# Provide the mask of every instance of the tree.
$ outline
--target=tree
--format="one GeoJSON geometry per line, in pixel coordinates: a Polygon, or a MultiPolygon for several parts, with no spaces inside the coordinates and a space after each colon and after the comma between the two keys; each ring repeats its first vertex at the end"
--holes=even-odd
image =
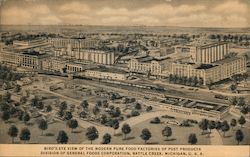
{"type": "Polygon", "coordinates": [[[103,102],[102,103],[104,108],[107,108],[109,105],[107,100],[103,100],[103,102]]]}
{"type": "Polygon", "coordinates": [[[126,140],[126,135],[130,133],[131,131],[131,129],[129,125],[125,123],[122,127],[122,131],[124,135],[124,139],[126,140]]]}
{"type": "Polygon", "coordinates": [[[166,126],[162,131],[162,135],[166,137],[166,140],[168,140],[168,136],[169,138],[172,134],[172,129],[170,127],[166,126]]]}
{"type": "Polygon", "coordinates": [[[14,89],[14,93],[15,92],[17,93],[21,91],[21,86],[17,84],[14,89]]]}
{"type": "Polygon", "coordinates": [[[240,112],[246,115],[250,110],[250,106],[245,105],[243,106],[242,107],[240,111],[242,111],[240,112]]]}
{"type": "Polygon", "coordinates": [[[103,136],[103,139],[102,144],[109,144],[111,141],[111,135],[107,133],[103,136]]]}
{"type": "Polygon", "coordinates": [[[89,105],[87,100],[83,100],[80,105],[85,111],[87,109],[89,105]]]}
{"type": "Polygon", "coordinates": [[[28,113],[24,113],[22,119],[25,123],[26,124],[30,119],[30,115],[28,113]]]}
{"type": "Polygon", "coordinates": [[[238,120],[238,122],[241,126],[242,127],[246,122],[245,118],[243,117],[245,116],[241,116],[238,120]]]}
{"type": "Polygon", "coordinates": [[[152,106],[147,106],[146,109],[147,112],[152,111],[153,107],[152,109],[152,106]]]}
{"type": "Polygon", "coordinates": [[[249,76],[249,74],[248,73],[244,73],[242,76],[245,81],[246,81],[249,76]]]}
{"type": "Polygon", "coordinates": [[[230,90],[233,92],[235,92],[237,88],[237,85],[236,84],[232,84],[230,87],[230,90]]]}
{"type": "Polygon", "coordinates": [[[142,108],[140,103],[136,103],[135,105],[135,109],[140,110],[142,109],[140,108],[142,108]]]}
{"type": "Polygon", "coordinates": [[[39,101],[36,107],[37,108],[41,110],[44,108],[44,105],[42,101],[39,101]]]}
{"type": "Polygon", "coordinates": [[[63,111],[67,109],[67,105],[66,101],[64,101],[60,104],[59,109],[63,111]]]}
{"type": "Polygon", "coordinates": [[[159,124],[161,121],[159,117],[155,117],[154,119],[150,121],[150,123],[157,124],[159,124]]]}
{"type": "Polygon", "coordinates": [[[235,138],[238,143],[238,146],[239,144],[244,138],[244,134],[241,130],[237,130],[235,134],[235,138]]]}
{"type": "Polygon", "coordinates": [[[204,134],[204,130],[205,132],[208,128],[208,120],[206,119],[202,119],[202,121],[200,121],[198,125],[199,125],[199,127],[202,131],[202,136],[204,134]]]}
{"type": "Polygon", "coordinates": [[[113,119],[115,120],[112,120],[112,127],[114,130],[114,136],[115,134],[115,129],[116,131],[119,127],[119,121],[117,119],[113,119]]]}
{"type": "Polygon", "coordinates": [[[28,142],[30,139],[31,134],[29,129],[28,128],[24,128],[21,130],[20,137],[19,135],[20,140],[24,141],[25,144],[27,140],[28,142]]]}
{"type": "Polygon", "coordinates": [[[102,107],[102,103],[99,99],[96,103],[97,108],[98,107],[102,107]]]}
{"type": "Polygon", "coordinates": [[[72,119],[67,122],[68,127],[72,129],[71,133],[72,131],[73,133],[73,129],[76,129],[78,126],[78,121],[76,119],[72,119]]]}
{"type": "Polygon", "coordinates": [[[89,141],[90,139],[91,143],[91,144],[93,143],[91,142],[99,137],[99,135],[98,131],[94,126],[90,126],[92,127],[87,128],[87,130],[86,134],[85,134],[89,141]]]}
{"type": "Polygon", "coordinates": [[[107,121],[107,116],[104,114],[102,114],[100,118],[100,122],[101,124],[105,124],[107,121]]]}
{"type": "Polygon", "coordinates": [[[69,120],[73,117],[71,112],[67,111],[66,113],[65,111],[64,118],[65,120],[69,120]]]}
{"type": "Polygon", "coordinates": [[[82,118],[86,118],[88,114],[84,111],[83,111],[79,113],[79,117],[82,118]]]}
{"type": "Polygon", "coordinates": [[[58,144],[67,144],[68,140],[68,137],[66,132],[62,130],[60,131],[59,132],[56,140],[58,144]]]}
{"type": "Polygon", "coordinates": [[[94,105],[92,112],[93,110],[93,113],[95,116],[99,114],[100,112],[100,111],[99,107],[95,106],[94,105]]]}
{"type": "Polygon", "coordinates": [[[233,129],[237,124],[237,120],[235,119],[231,119],[230,125],[232,128],[233,129]]]}
{"type": "Polygon", "coordinates": [[[2,120],[7,121],[9,120],[10,116],[10,112],[8,111],[4,111],[2,115],[2,120]]]}
{"type": "Polygon", "coordinates": [[[58,110],[57,114],[61,119],[64,115],[64,111],[59,109],[59,112],[58,110]]]}
{"type": "Polygon", "coordinates": [[[220,121],[216,121],[215,124],[216,124],[215,127],[218,131],[221,129],[221,125],[222,125],[220,121]]]}
{"type": "Polygon", "coordinates": [[[150,129],[144,128],[141,133],[140,137],[144,140],[144,144],[146,144],[146,143],[151,137],[151,132],[148,130],[150,129]]]}
{"type": "Polygon", "coordinates": [[[190,144],[196,144],[198,141],[196,135],[197,134],[192,133],[189,135],[188,142],[190,144]]]}
{"type": "Polygon", "coordinates": [[[45,112],[51,112],[53,108],[52,107],[51,105],[47,105],[46,107],[45,105],[45,112]]]}
{"type": "MultiPolygon", "coordinates": [[[[211,120],[210,122],[209,120],[208,127],[210,131],[211,134],[211,130],[214,129],[215,129],[216,125],[215,121],[211,120]]],[[[209,133],[209,135],[210,135],[210,134],[209,133]]]]}
{"type": "Polygon", "coordinates": [[[221,130],[222,130],[224,134],[223,133],[223,137],[225,137],[225,134],[228,130],[229,132],[230,127],[227,121],[226,120],[222,122],[221,130]]]}
{"type": "Polygon", "coordinates": [[[133,117],[141,115],[140,114],[137,110],[132,110],[131,113],[132,118],[133,117]]]}
{"type": "Polygon", "coordinates": [[[18,133],[18,128],[14,125],[13,125],[9,128],[8,133],[8,134],[11,138],[12,136],[12,143],[14,143],[14,138],[17,137],[18,133]]]}
{"type": "Polygon", "coordinates": [[[36,96],[32,99],[31,100],[31,106],[33,107],[37,107],[37,106],[39,102],[38,97],[36,96]]]}
{"type": "Polygon", "coordinates": [[[239,96],[237,105],[242,107],[242,106],[246,105],[246,102],[244,97],[240,97],[239,96]]]}
{"type": "Polygon", "coordinates": [[[40,135],[43,135],[43,131],[48,129],[48,124],[46,120],[44,119],[42,119],[39,121],[38,128],[42,130],[42,134],[40,135]]]}

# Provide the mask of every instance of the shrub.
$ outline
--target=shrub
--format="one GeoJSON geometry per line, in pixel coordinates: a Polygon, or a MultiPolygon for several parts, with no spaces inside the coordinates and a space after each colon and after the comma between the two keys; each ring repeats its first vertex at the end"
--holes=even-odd
{"type": "Polygon", "coordinates": [[[158,124],[162,121],[158,118],[160,117],[155,117],[154,119],[150,121],[150,123],[157,124],[158,124]]]}
{"type": "Polygon", "coordinates": [[[133,111],[132,109],[131,114],[132,117],[139,116],[140,114],[138,111],[134,110],[133,111]]]}

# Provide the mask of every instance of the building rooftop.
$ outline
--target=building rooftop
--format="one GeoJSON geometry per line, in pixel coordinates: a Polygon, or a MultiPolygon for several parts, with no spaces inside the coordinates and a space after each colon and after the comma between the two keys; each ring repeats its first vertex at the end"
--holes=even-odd
{"type": "Polygon", "coordinates": [[[215,64],[222,64],[231,62],[239,59],[241,57],[234,56],[236,57],[228,57],[218,61],[212,63],[215,64]]]}
{"type": "Polygon", "coordinates": [[[200,66],[195,69],[209,69],[218,65],[206,64],[201,64],[200,66]]]}
{"type": "Polygon", "coordinates": [[[88,70],[103,72],[115,73],[122,74],[126,74],[126,71],[124,71],[120,69],[113,68],[99,67],[94,67],[96,68],[92,68],[88,70]]]}
{"type": "Polygon", "coordinates": [[[198,46],[196,47],[204,48],[212,46],[225,44],[228,42],[217,42],[215,43],[211,43],[198,46]]]}

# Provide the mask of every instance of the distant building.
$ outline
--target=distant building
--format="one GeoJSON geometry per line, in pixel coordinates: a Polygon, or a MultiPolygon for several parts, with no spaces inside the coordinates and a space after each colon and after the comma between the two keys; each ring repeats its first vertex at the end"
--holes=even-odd
{"type": "Polygon", "coordinates": [[[130,60],[128,67],[130,72],[134,72],[144,74],[148,74],[156,76],[164,76],[164,71],[168,71],[171,69],[169,69],[171,65],[169,61],[166,60],[170,60],[168,58],[159,60],[157,60],[151,57],[142,57],[137,59],[135,58],[130,60]]]}
{"type": "Polygon", "coordinates": [[[217,82],[224,79],[229,78],[236,74],[241,74],[246,72],[246,58],[243,56],[239,57],[226,58],[222,60],[215,62],[211,64],[199,64],[201,65],[186,63],[187,64],[181,63],[172,63],[171,75],[172,74],[181,77],[185,77],[189,78],[193,77],[202,78],[203,80],[203,84],[205,85],[211,83],[217,82]]]}
{"type": "Polygon", "coordinates": [[[99,64],[110,65],[115,63],[115,57],[114,52],[106,52],[98,50],[82,49],[80,51],[76,50],[59,51],[55,51],[55,57],[66,56],[71,56],[69,57],[74,58],[80,60],[84,60],[93,62],[99,64]]]}
{"type": "Polygon", "coordinates": [[[195,50],[193,47],[190,52],[192,57],[195,61],[196,63],[205,64],[209,64],[222,59],[229,54],[229,44],[225,42],[219,42],[217,43],[207,44],[200,46],[195,47],[195,50]]]}
{"type": "Polygon", "coordinates": [[[84,67],[84,65],[80,63],[69,62],[68,64],[67,62],[67,73],[70,73],[79,72],[83,71],[84,67]]]}
{"type": "Polygon", "coordinates": [[[93,68],[95,69],[90,69],[85,71],[81,73],[82,76],[94,78],[109,80],[126,80],[129,74],[128,74],[124,71],[116,69],[106,68],[93,68]]]}
{"type": "Polygon", "coordinates": [[[28,50],[39,51],[41,53],[46,53],[44,52],[48,50],[46,49],[50,49],[50,47],[51,47],[47,41],[48,40],[42,39],[38,39],[34,40],[27,40],[17,41],[19,40],[13,41],[13,47],[10,48],[17,51],[23,51],[28,50]]]}
{"type": "Polygon", "coordinates": [[[36,70],[40,70],[42,67],[41,63],[42,64],[41,60],[44,58],[48,57],[48,56],[44,54],[40,54],[35,52],[28,53],[28,52],[19,53],[21,52],[13,52],[4,50],[0,52],[0,61],[8,65],[17,66],[17,67],[19,66],[27,68],[35,69],[36,70]]]}
{"type": "Polygon", "coordinates": [[[58,48],[65,48],[69,46],[67,45],[71,45],[72,48],[82,49],[82,48],[86,49],[87,48],[92,48],[96,47],[97,44],[98,46],[99,41],[95,39],[84,39],[78,38],[80,39],[68,38],[49,38],[48,41],[53,47],[58,48]]]}
{"type": "Polygon", "coordinates": [[[63,72],[63,68],[66,68],[67,66],[68,61],[64,59],[56,58],[52,57],[54,58],[46,58],[42,60],[42,70],[53,72],[63,72]]]}

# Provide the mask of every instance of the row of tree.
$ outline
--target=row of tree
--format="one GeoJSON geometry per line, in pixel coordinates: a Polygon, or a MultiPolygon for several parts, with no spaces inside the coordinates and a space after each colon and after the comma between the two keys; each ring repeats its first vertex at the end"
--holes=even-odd
{"type": "Polygon", "coordinates": [[[190,86],[196,87],[198,86],[202,86],[203,84],[203,80],[202,78],[194,77],[184,77],[172,74],[170,74],[169,77],[169,82],[172,83],[185,85],[190,86]]]}
{"type": "Polygon", "coordinates": [[[18,80],[24,76],[24,74],[14,73],[12,68],[5,66],[7,65],[0,64],[0,79],[8,82],[9,81],[14,81],[18,80]]]}
{"type": "MultiPolygon", "coordinates": [[[[230,126],[232,127],[232,129],[237,126],[237,124],[238,122],[241,126],[242,127],[246,122],[245,118],[242,115],[238,120],[234,119],[231,120],[230,124],[225,120],[223,122],[219,121],[215,121],[211,120],[203,119],[198,123],[199,128],[202,130],[202,135],[207,134],[210,136],[212,128],[213,129],[215,129],[219,131],[221,130],[223,133],[223,137],[225,137],[227,132],[230,130],[230,126]],[[209,131],[209,132],[206,131],[210,130],[209,131]]],[[[243,140],[244,136],[243,132],[239,129],[236,131],[235,138],[238,142],[238,144],[243,140]]]]}

